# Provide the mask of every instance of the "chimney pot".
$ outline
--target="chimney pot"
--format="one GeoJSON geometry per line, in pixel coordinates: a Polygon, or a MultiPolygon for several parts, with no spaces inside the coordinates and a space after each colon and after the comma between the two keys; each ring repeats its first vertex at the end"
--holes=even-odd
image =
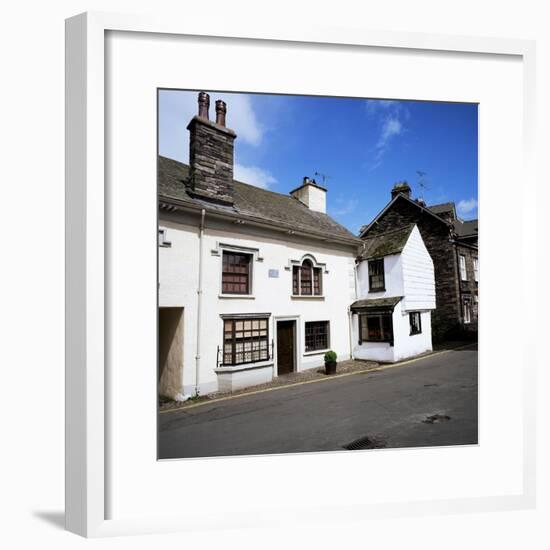
{"type": "Polygon", "coordinates": [[[198,115],[200,118],[209,119],[209,115],[210,97],[208,93],[204,92],[200,92],[198,95],[198,107],[199,105],[198,115]]]}
{"type": "Polygon", "coordinates": [[[216,103],[216,124],[220,125],[225,127],[226,123],[226,116],[227,108],[226,103],[222,100],[217,100],[216,103]]]}

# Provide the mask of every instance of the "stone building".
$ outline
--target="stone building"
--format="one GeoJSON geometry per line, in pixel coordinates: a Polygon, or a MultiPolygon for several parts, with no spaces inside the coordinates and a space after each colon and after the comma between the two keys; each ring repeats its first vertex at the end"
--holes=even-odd
{"type": "Polygon", "coordinates": [[[477,335],[478,312],[478,220],[463,221],[457,216],[454,203],[427,206],[421,199],[412,200],[410,186],[405,182],[395,184],[391,192],[391,200],[371,223],[361,229],[360,238],[365,239],[413,224],[417,226],[434,264],[436,289],[436,308],[432,315],[432,334],[435,341],[451,337],[470,336],[477,335]]]}

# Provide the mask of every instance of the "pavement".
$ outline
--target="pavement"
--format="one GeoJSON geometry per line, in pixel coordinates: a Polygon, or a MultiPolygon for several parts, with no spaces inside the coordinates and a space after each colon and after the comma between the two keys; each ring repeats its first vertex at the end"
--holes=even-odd
{"type": "Polygon", "coordinates": [[[196,407],[166,412],[159,415],[159,459],[329,451],[351,452],[343,447],[356,440],[366,437],[380,446],[394,448],[428,446],[478,444],[478,370],[477,345],[457,350],[451,350],[398,366],[353,374],[328,381],[299,384],[280,389],[240,396],[232,399],[202,404],[196,407]],[[434,415],[441,415],[435,423],[424,422],[434,415]]]}

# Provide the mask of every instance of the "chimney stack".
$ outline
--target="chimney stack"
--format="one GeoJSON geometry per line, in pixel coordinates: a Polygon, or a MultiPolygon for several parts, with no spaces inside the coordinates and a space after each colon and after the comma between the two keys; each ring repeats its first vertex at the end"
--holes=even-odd
{"type": "Polygon", "coordinates": [[[411,189],[407,182],[403,181],[404,182],[399,182],[394,185],[391,191],[391,196],[392,200],[398,195],[400,194],[410,199],[411,197],[411,189]]]}
{"type": "Polygon", "coordinates": [[[189,175],[189,191],[191,195],[201,199],[229,206],[233,205],[234,142],[236,135],[234,131],[225,127],[226,103],[220,100],[216,101],[216,122],[210,121],[208,113],[210,98],[206,92],[199,92],[198,97],[198,116],[193,117],[187,128],[190,132],[189,175]]]}
{"type": "Polygon", "coordinates": [[[315,180],[307,177],[304,177],[301,185],[297,188],[290,192],[290,195],[300,201],[311,210],[319,212],[326,213],[326,195],[327,191],[325,188],[318,185],[315,180]]]}

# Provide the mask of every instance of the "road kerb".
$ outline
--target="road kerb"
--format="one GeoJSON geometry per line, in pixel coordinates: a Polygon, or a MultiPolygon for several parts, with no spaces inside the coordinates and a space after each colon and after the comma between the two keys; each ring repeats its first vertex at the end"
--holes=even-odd
{"type": "Polygon", "coordinates": [[[321,378],[261,389],[239,394],[222,397],[193,404],[159,411],[159,414],[163,414],[185,410],[189,410],[206,405],[258,394],[310,384],[324,382],[356,375],[368,374],[372,372],[377,372],[389,369],[403,366],[450,352],[470,347],[475,344],[466,344],[466,345],[455,348],[433,352],[429,354],[400,362],[383,365],[369,369],[346,373],[332,375],[325,378],[321,378]]]}

